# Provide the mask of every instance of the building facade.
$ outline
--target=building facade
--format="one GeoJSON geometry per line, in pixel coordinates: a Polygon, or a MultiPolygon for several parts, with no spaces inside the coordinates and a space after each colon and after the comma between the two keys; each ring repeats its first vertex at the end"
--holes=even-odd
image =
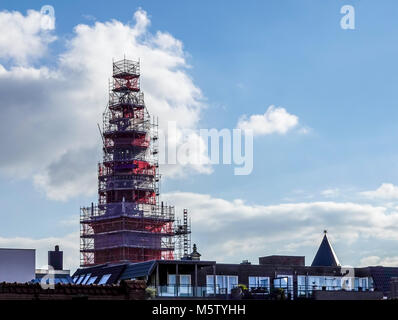
{"type": "Polygon", "coordinates": [[[156,289],[157,298],[174,298],[231,299],[237,287],[248,288],[244,291],[246,298],[259,299],[272,299],[281,294],[287,299],[315,299],[374,300],[392,297],[391,282],[394,277],[398,277],[398,268],[378,267],[350,268],[341,266],[325,232],[322,242],[311,266],[306,266],[304,256],[273,256],[259,257],[259,264],[252,264],[247,261],[237,264],[218,263],[214,261],[202,261],[194,245],[194,252],[182,260],[155,260],[139,263],[106,264],[101,266],[80,269],[72,276],[75,284],[106,284],[117,283],[123,280],[139,279],[145,280],[148,286],[156,289]]]}

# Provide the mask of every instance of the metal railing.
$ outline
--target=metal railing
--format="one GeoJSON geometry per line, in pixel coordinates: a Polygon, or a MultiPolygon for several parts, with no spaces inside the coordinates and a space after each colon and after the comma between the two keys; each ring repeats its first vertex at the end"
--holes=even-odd
{"type": "Polygon", "coordinates": [[[308,285],[298,285],[297,288],[297,296],[301,297],[306,296],[311,296],[313,292],[320,291],[338,291],[353,292],[364,291],[362,292],[370,291],[374,291],[374,287],[355,287],[351,288],[339,286],[330,286],[308,285]]]}
{"type": "Polygon", "coordinates": [[[81,223],[89,223],[98,218],[105,216],[105,214],[112,215],[112,213],[120,215],[121,212],[126,216],[136,216],[141,218],[145,218],[160,219],[165,220],[174,221],[175,217],[175,210],[174,206],[164,205],[150,205],[146,204],[126,203],[110,203],[106,204],[100,208],[98,206],[94,205],[90,207],[82,207],[80,213],[80,219],[81,223]]]}
{"type": "Polygon", "coordinates": [[[207,297],[214,296],[214,290],[212,286],[203,286],[181,285],[165,285],[163,286],[152,286],[156,291],[156,296],[159,297],[207,297]]]}
{"type": "MultiPolygon", "coordinates": [[[[142,92],[135,93],[126,95],[122,95],[115,93],[111,91],[109,95],[109,106],[110,108],[115,107],[117,107],[121,105],[144,106],[145,105],[144,98],[144,93],[142,92]]],[[[112,86],[112,82],[110,82],[110,86],[112,86]]]]}
{"type": "Polygon", "coordinates": [[[123,174],[127,176],[138,175],[145,175],[154,176],[159,178],[159,175],[157,173],[158,164],[151,161],[145,161],[149,164],[147,167],[141,168],[137,167],[137,163],[144,160],[131,160],[130,163],[124,164],[116,164],[112,166],[106,166],[102,163],[98,164],[98,178],[104,177],[111,176],[118,174],[119,175],[123,175],[116,170],[130,170],[127,174],[123,174]]]}
{"type": "MultiPolygon", "coordinates": [[[[373,291],[373,288],[365,289],[353,288],[349,290],[344,289],[340,286],[327,286],[310,288],[307,286],[301,285],[296,287],[292,285],[286,286],[282,286],[268,285],[270,286],[254,287],[250,287],[245,293],[254,298],[267,299],[271,299],[277,295],[284,295],[285,299],[302,298],[311,298],[315,291],[373,291]]],[[[230,298],[231,294],[230,291],[232,288],[227,289],[216,285],[216,291],[213,285],[202,286],[182,285],[165,285],[161,286],[152,286],[152,288],[156,289],[156,297],[212,297],[216,296],[221,297],[230,298]]]]}
{"type": "Polygon", "coordinates": [[[137,77],[140,73],[140,65],[139,61],[135,61],[126,59],[125,59],[114,62],[113,63],[113,76],[116,77],[120,75],[128,74],[129,75],[137,75],[137,77]]]}

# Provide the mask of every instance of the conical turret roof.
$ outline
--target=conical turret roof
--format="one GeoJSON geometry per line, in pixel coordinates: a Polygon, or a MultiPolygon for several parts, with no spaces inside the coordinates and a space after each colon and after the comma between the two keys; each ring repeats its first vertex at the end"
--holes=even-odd
{"type": "Polygon", "coordinates": [[[324,234],[324,236],[321,244],[312,263],[312,266],[325,266],[325,267],[329,266],[333,267],[340,266],[340,263],[334,251],[332,246],[329,241],[327,236],[327,232],[325,229],[324,234]]]}

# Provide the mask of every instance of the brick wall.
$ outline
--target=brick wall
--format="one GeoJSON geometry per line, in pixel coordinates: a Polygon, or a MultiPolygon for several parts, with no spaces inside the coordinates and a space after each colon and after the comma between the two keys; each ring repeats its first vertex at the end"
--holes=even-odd
{"type": "Polygon", "coordinates": [[[54,289],[42,289],[39,283],[33,284],[27,283],[23,284],[15,283],[0,283],[0,300],[71,300],[76,299],[99,300],[142,300],[146,299],[146,292],[145,294],[146,285],[145,281],[139,280],[130,280],[128,281],[123,281],[118,285],[84,285],[62,284],[56,284],[54,289]]]}
{"type": "Polygon", "coordinates": [[[259,260],[259,264],[262,265],[278,265],[299,266],[305,266],[305,257],[301,256],[269,256],[265,257],[260,257],[259,260]]]}

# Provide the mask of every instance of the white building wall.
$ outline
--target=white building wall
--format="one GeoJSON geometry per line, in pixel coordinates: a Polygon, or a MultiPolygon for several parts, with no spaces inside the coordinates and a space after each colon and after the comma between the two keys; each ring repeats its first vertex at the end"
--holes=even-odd
{"type": "Polygon", "coordinates": [[[35,249],[8,249],[0,248],[0,282],[16,282],[23,283],[31,281],[35,278],[35,249]]]}

